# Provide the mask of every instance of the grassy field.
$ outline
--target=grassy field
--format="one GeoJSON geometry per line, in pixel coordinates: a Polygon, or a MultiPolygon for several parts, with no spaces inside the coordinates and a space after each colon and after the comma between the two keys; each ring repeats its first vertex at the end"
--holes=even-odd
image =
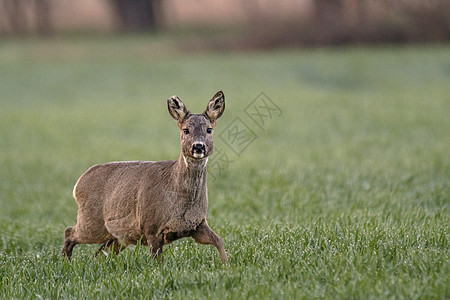
{"type": "Polygon", "coordinates": [[[450,203],[450,46],[355,48],[224,54],[181,54],[173,42],[161,36],[155,41],[137,37],[97,39],[0,41],[0,298],[79,298],[113,298],[308,299],[450,299],[449,235],[450,203]],[[92,164],[118,160],[164,160],[177,158],[179,153],[178,127],[167,112],[166,99],[176,93],[193,112],[201,112],[212,95],[222,89],[226,95],[227,107],[216,128],[216,162],[229,162],[210,170],[209,195],[209,225],[224,239],[230,262],[228,266],[222,266],[216,248],[196,244],[190,239],[181,240],[165,247],[163,264],[153,261],[147,247],[130,247],[118,256],[91,258],[97,246],[84,245],[76,246],[70,263],[59,255],[65,227],[76,223],[77,208],[71,191],[78,177],[92,164]],[[254,134],[250,144],[235,145],[226,133],[238,117],[254,134]],[[259,103],[261,91],[271,100],[272,113],[260,128],[247,113],[259,103]]]}

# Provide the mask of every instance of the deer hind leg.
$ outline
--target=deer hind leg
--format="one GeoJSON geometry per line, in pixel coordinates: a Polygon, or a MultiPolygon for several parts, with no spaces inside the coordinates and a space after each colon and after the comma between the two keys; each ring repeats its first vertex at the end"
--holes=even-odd
{"type": "Polygon", "coordinates": [[[126,248],[126,246],[122,244],[122,246],[117,239],[113,239],[105,242],[101,245],[99,249],[95,252],[94,256],[96,257],[97,256],[105,251],[107,253],[111,251],[111,249],[116,256],[120,251],[121,251],[126,248]]]}
{"type": "Polygon", "coordinates": [[[72,255],[72,251],[74,246],[79,243],[77,237],[76,230],[74,226],[70,226],[65,229],[65,240],[64,245],[61,250],[61,254],[66,257],[70,260],[72,255]]]}
{"type": "Polygon", "coordinates": [[[109,240],[105,242],[101,244],[101,245],[97,251],[95,252],[94,257],[96,257],[101,253],[103,252],[105,248],[109,248],[109,246],[113,241],[114,240],[109,240]]]}
{"type": "Polygon", "coordinates": [[[209,244],[214,245],[217,249],[220,255],[221,259],[224,264],[227,264],[228,259],[225,250],[223,240],[215,233],[214,233],[208,225],[205,219],[197,228],[193,233],[192,236],[197,243],[204,244],[209,244]]]}
{"type": "Polygon", "coordinates": [[[164,241],[163,237],[158,237],[158,235],[149,235],[149,238],[147,239],[147,243],[150,247],[152,252],[152,257],[155,259],[159,257],[162,253],[163,249],[164,241]]]}

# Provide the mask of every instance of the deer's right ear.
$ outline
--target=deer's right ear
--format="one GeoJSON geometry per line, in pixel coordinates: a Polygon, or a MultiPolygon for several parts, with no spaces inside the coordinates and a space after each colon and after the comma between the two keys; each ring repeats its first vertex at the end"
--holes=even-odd
{"type": "Polygon", "coordinates": [[[188,113],[188,112],[183,102],[176,96],[173,96],[167,100],[169,113],[174,119],[181,123],[188,113]]]}

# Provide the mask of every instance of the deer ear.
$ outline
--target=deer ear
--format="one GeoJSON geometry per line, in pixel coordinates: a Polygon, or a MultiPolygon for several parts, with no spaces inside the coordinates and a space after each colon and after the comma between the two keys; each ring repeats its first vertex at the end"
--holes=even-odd
{"type": "Polygon", "coordinates": [[[173,96],[167,100],[169,113],[173,118],[179,122],[182,122],[188,113],[188,112],[183,102],[176,96],[173,96]]]}
{"type": "Polygon", "coordinates": [[[208,116],[212,123],[213,122],[219,118],[220,118],[223,113],[225,109],[225,97],[222,91],[218,91],[209,102],[206,109],[204,113],[208,116]]]}

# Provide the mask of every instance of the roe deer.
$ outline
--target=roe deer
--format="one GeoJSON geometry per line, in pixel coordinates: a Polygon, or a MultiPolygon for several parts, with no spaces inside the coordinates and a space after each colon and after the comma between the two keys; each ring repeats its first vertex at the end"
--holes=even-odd
{"type": "Polygon", "coordinates": [[[170,114],[178,123],[181,139],[181,152],[178,160],[154,162],[150,161],[114,162],[92,166],[81,176],[75,186],[73,194],[78,206],[77,222],[75,226],[70,226],[65,229],[65,241],[61,253],[71,259],[73,247],[77,244],[102,244],[97,252],[112,250],[116,254],[130,244],[136,244],[139,240],[143,244],[151,247],[152,254],[155,258],[163,252],[163,245],[184,237],[192,237],[200,244],[212,244],[218,249],[222,261],[227,264],[227,256],[222,239],[210,229],[206,221],[208,207],[207,184],[207,162],[214,149],[213,140],[213,129],[218,118],[223,114],[225,107],[225,96],[220,90],[209,102],[205,111],[201,114],[193,114],[188,111],[182,101],[174,95],[168,101],[168,109],[170,114]]]}

